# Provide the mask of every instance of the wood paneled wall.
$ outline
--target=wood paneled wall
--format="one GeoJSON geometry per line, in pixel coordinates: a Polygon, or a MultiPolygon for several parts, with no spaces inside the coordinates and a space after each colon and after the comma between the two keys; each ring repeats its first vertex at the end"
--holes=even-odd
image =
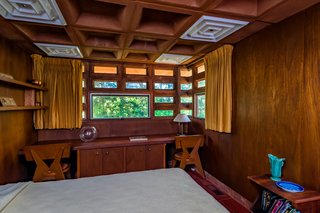
{"type": "MultiPolygon", "coordinates": [[[[148,135],[171,134],[176,134],[178,129],[177,128],[177,123],[173,123],[173,119],[163,119],[133,119],[115,120],[87,121],[83,123],[83,126],[95,126],[98,133],[98,137],[123,137],[135,135],[148,135]]],[[[58,140],[79,139],[80,129],[72,130],[61,130],[42,130],[38,131],[38,141],[58,140]]]]}
{"type": "MultiPolygon", "coordinates": [[[[320,45],[320,4],[311,8],[282,22],[267,28],[235,45],[233,60],[233,112],[232,123],[233,127],[232,134],[222,134],[206,130],[209,140],[202,152],[202,161],[206,170],[213,175],[248,199],[253,201],[257,193],[253,185],[247,179],[247,175],[257,175],[269,173],[269,165],[267,154],[271,153],[277,156],[286,158],[283,170],[283,176],[306,187],[310,187],[320,191],[320,45]]],[[[197,131],[203,131],[203,121],[194,120],[192,130],[197,131]]]]}
{"type": "MultiPolygon", "coordinates": [[[[4,111],[0,113],[0,184],[11,182],[22,181],[26,176],[26,171],[24,166],[19,159],[18,154],[19,149],[23,148],[25,144],[31,143],[36,140],[36,135],[33,130],[32,115],[32,111],[4,111]]],[[[17,47],[9,41],[1,37],[0,38],[0,72],[12,75],[17,80],[26,81],[31,79],[31,60],[30,55],[23,50],[17,47]]],[[[0,82],[0,96],[9,97],[13,97],[18,105],[24,105],[24,89],[8,85],[0,82]]]]}

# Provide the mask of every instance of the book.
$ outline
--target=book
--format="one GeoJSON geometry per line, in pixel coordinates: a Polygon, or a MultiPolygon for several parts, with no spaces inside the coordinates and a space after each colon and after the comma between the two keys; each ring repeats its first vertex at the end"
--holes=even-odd
{"type": "Polygon", "coordinates": [[[285,199],[279,198],[280,199],[275,199],[272,206],[269,211],[269,213],[277,213],[278,211],[281,207],[285,201],[285,199]]]}
{"type": "Polygon", "coordinates": [[[145,136],[133,136],[128,138],[130,139],[128,140],[133,141],[146,141],[149,139],[145,136]]]}

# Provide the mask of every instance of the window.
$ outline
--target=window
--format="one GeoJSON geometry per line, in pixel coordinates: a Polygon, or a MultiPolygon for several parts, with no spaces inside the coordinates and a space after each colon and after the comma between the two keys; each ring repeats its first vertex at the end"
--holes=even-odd
{"type": "Polygon", "coordinates": [[[205,80],[204,79],[202,80],[197,81],[197,87],[200,88],[205,87],[205,80]]]}
{"type": "Polygon", "coordinates": [[[192,110],[186,109],[181,109],[180,112],[181,114],[185,114],[189,116],[192,116],[192,110]]]}
{"type": "Polygon", "coordinates": [[[117,67],[115,66],[94,66],[93,68],[93,72],[95,73],[104,74],[117,74],[117,67]]]}
{"type": "Polygon", "coordinates": [[[171,97],[158,96],[154,98],[154,102],[157,103],[174,103],[174,99],[175,98],[171,97]]]}
{"type": "Polygon", "coordinates": [[[154,71],[154,75],[159,76],[174,76],[174,73],[172,69],[155,69],[154,71]]]}
{"type": "Polygon", "coordinates": [[[182,68],[180,70],[180,76],[183,77],[191,77],[192,75],[192,69],[182,68]]]}
{"type": "Polygon", "coordinates": [[[184,83],[186,84],[181,84],[180,86],[181,90],[191,90],[192,88],[192,83],[184,83]]]}
{"type": "Polygon", "coordinates": [[[205,72],[205,68],[204,64],[202,64],[196,67],[196,69],[198,74],[204,72],[205,72]]]}
{"type": "Polygon", "coordinates": [[[192,97],[188,96],[184,96],[186,97],[180,97],[180,102],[183,103],[192,103],[192,97]]]}
{"type": "Polygon", "coordinates": [[[108,81],[98,80],[94,80],[94,88],[109,88],[107,89],[112,88],[117,88],[117,82],[115,81],[108,81]]]}
{"type": "Polygon", "coordinates": [[[201,118],[205,118],[205,94],[203,93],[199,93],[201,94],[196,94],[195,97],[196,101],[195,99],[195,117],[201,118]]]}
{"type": "Polygon", "coordinates": [[[82,97],[82,104],[86,104],[86,96],[84,94],[82,97]]]}
{"type": "Polygon", "coordinates": [[[173,110],[155,110],[154,112],[154,116],[159,117],[164,117],[173,116],[173,110]]]}
{"type": "Polygon", "coordinates": [[[126,82],[126,89],[147,89],[147,83],[145,82],[126,82]]]}
{"type": "Polygon", "coordinates": [[[91,115],[92,119],[99,119],[122,118],[146,118],[150,117],[149,114],[149,99],[150,99],[149,95],[135,95],[123,94],[119,95],[111,94],[91,94],[91,115]]]}
{"type": "Polygon", "coordinates": [[[174,88],[174,84],[172,83],[154,83],[154,89],[169,90],[173,90],[174,88]]]}
{"type": "Polygon", "coordinates": [[[146,75],[147,73],[147,69],[145,68],[134,68],[126,67],[125,69],[125,73],[128,75],[146,75]]]}
{"type": "Polygon", "coordinates": [[[84,78],[82,81],[82,88],[86,88],[86,80],[84,78]]]}
{"type": "Polygon", "coordinates": [[[82,119],[86,119],[86,111],[84,109],[82,112],[82,119]]]}

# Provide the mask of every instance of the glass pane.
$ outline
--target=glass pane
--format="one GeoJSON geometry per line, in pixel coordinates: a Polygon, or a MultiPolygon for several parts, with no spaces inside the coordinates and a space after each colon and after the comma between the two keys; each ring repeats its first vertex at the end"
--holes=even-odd
{"type": "Polygon", "coordinates": [[[159,76],[172,76],[174,75],[173,70],[161,69],[155,69],[154,71],[154,75],[159,76]]]}
{"type": "Polygon", "coordinates": [[[82,81],[82,88],[86,88],[86,80],[84,78],[82,81]]]}
{"type": "Polygon", "coordinates": [[[205,71],[205,67],[203,63],[202,65],[198,66],[197,69],[197,73],[201,73],[205,71]]]}
{"type": "Polygon", "coordinates": [[[172,97],[155,97],[154,102],[157,103],[174,103],[174,98],[172,97]]]}
{"type": "Polygon", "coordinates": [[[165,116],[173,116],[173,110],[155,110],[154,112],[154,116],[158,117],[165,116]]]}
{"type": "Polygon", "coordinates": [[[201,80],[197,82],[197,87],[200,88],[205,87],[205,80],[201,80]]]}
{"type": "Polygon", "coordinates": [[[192,83],[185,83],[187,84],[183,84],[179,85],[181,86],[181,90],[191,90],[192,88],[192,83]]]}
{"type": "Polygon", "coordinates": [[[147,83],[145,82],[126,82],[126,89],[147,89],[147,83]]]}
{"type": "Polygon", "coordinates": [[[201,95],[196,95],[196,117],[201,118],[205,118],[205,95],[203,94],[201,95]]]}
{"type": "Polygon", "coordinates": [[[174,84],[172,83],[154,83],[154,89],[170,90],[173,90],[174,88],[174,84]]]}
{"type": "Polygon", "coordinates": [[[86,111],[84,109],[82,112],[82,119],[86,119],[86,111]]]}
{"type": "Polygon", "coordinates": [[[115,81],[103,81],[95,80],[94,83],[94,88],[117,88],[117,82],[115,81]]]}
{"type": "Polygon", "coordinates": [[[104,95],[100,94],[98,95],[92,95],[92,119],[117,118],[149,118],[149,95],[104,95]]]}
{"type": "Polygon", "coordinates": [[[181,114],[185,114],[189,116],[192,116],[192,110],[182,109],[180,111],[181,114]]]}
{"type": "Polygon", "coordinates": [[[192,103],[192,97],[180,97],[181,104],[182,103],[192,103]]]}
{"type": "Polygon", "coordinates": [[[126,74],[129,75],[146,75],[146,68],[132,68],[126,67],[125,70],[126,74]]]}
{"type": "Polygon", "coordinates": [[[94,66],[94,71],[93,69],[94,73],[111,74],[117,74],[117,67],[115,66],[94,66]]]}
{"type": "Polygon", "coordinates": [[[85,104],[86,102],[86,96],[84,94],[82,97],[82,103],[85,104]]]}
{"type": "Polygon", "coordinates": [[[183,68],[181,69],[180,70],[180,76],[183,77],[191,77],[192,75],[192,69],[183,68]]]}

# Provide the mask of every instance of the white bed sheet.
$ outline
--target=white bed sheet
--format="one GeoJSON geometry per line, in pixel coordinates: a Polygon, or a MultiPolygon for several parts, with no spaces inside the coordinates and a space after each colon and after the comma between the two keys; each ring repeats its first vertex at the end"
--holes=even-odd
{"type": "MultiPolygon", "coordinates": [[[[192,179],[187,173],[180,169],[165,169],[110,175],[59,181],[36,183],[30,182],[22,184],[20,183],[19,187],[12,185],[14,189],[4,197],[13,199],[5,205],[1,212],[6,213],[101,213],[172,213],[222,213],[229,212],[225,208],[195,182],[192,179]]],[[[7,185],[0,187],[0,196],[2,188],[9,192],[7,185]]]]}

